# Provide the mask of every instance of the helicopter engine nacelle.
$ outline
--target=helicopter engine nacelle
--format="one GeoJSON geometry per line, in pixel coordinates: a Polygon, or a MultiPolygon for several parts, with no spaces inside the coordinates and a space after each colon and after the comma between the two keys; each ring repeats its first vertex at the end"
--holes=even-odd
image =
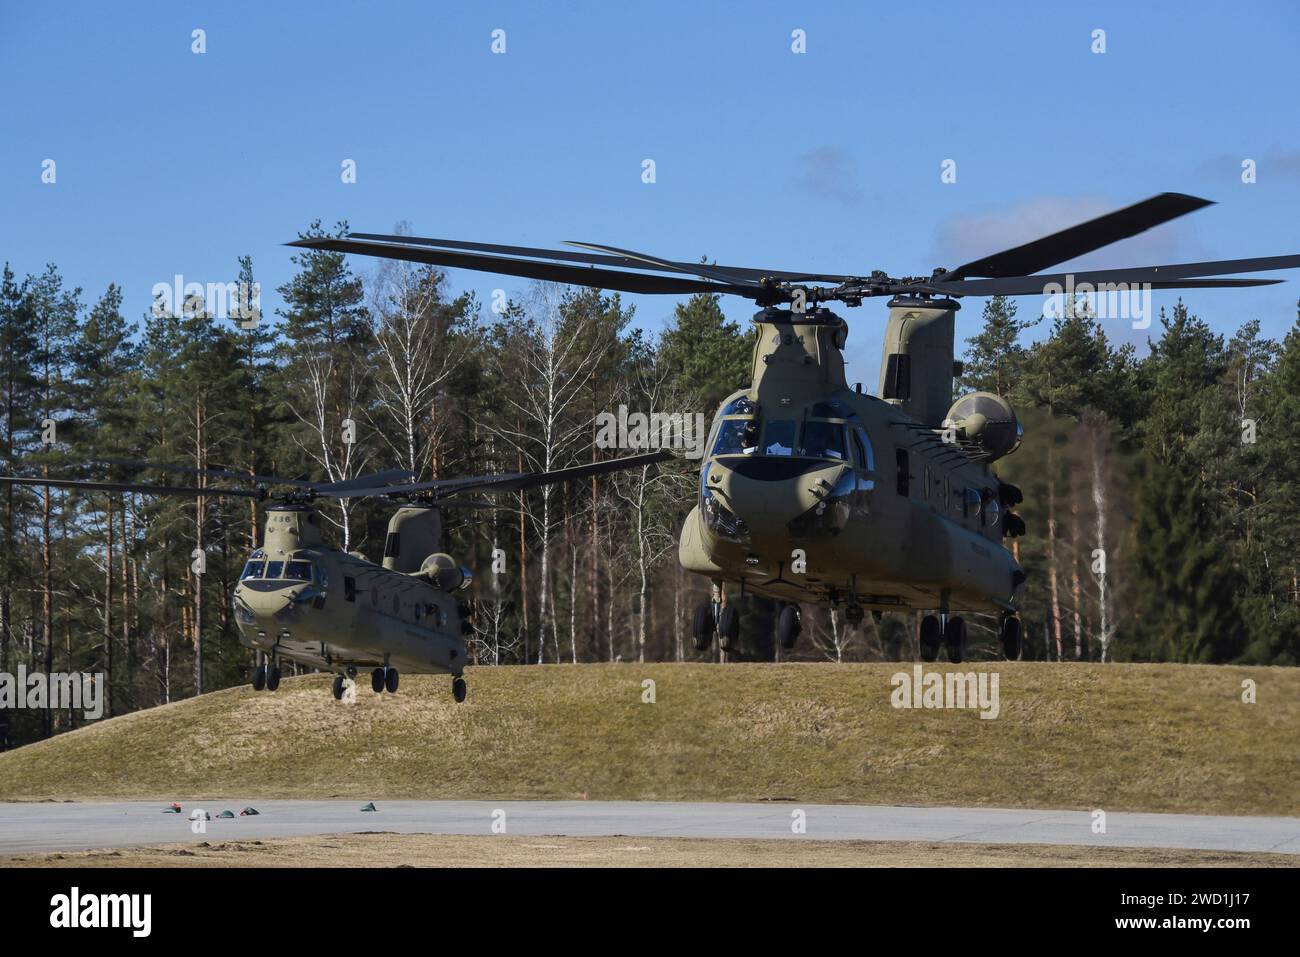
{"type": "Polygon", "coordinates": [[[444,553],[436,553],[428,556],[423,562],[419,574],[424,577],[435,587],[445,592],[451,592],[469,587],[472,583],[472,573],[466,568],[458,564],[452,556],[444,553]]]}
{"type": "Polygon", "coordinates": [[[967,443],[972,443],[991,460],[1013,453],[1019,446],[1024,432],[1009,402],[1001,396],[986,392],[976,392],[959,398],[950,408],[943,424],[944,428],[954,430],[958,438],[967,443]]]}

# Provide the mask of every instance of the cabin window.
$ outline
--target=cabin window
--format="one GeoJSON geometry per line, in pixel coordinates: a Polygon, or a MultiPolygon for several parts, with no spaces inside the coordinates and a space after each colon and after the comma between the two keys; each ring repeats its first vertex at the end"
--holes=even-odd
{"type": "Polygon", "coordinates": [[[345,600],[351,602],[355,602],[356,598],[356,579],[350,576],[344,576],[344,582],[345,600]]]}
{"type": "Polygon", "coordinates": [[[804,424],[802,443],[798,450],[798,455],[822,459],[833,459],[844,462],[847,458],[843,426],[833,422],[809,421],[804,424]]]}
{"type": "Polygon", "coordinates": [[[910,462],[908,450],[899,447],[896,451],[897,483],[897,494],[904,496],[910,495],[910,462]]]}
{"type": "Polygon", "coordinates": [[[245,565],[240,577],[242,579],[259,578],[263,577],[264,562],[258,561],[249,561],[245,565]]]}
{"type": "Polygon", "coordinates": [[[777,420],[768,422],[765,429],[763,443],[764,454],[778,456],[789,456],[793,454],[798,423],[793,420],[777,420]]]}
{"type": "Polygon", "coordinates": [[[383,554],[385,558],[396,557],[400,554],[400,533],[396,532],[389,532],[386,538],[383,554]]]}
{"type": "Polygon", "coordinates": [[[981,506],[982,502],[980,492],[973,488],[968,487],[964,489],[963,500],[963,516],[968,518],[980,516],[981,512],[981,506]]]}

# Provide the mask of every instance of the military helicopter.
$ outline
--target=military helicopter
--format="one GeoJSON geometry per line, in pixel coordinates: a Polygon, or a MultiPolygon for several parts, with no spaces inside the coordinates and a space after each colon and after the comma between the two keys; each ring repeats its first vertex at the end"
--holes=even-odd
{"type": "Polygon", "coordinates": [[[1282,280],[1217,276],[1300,267],[1299,255],[1044,274],[1044,270],[1209,205],[1210,200],[1166,192],[1123,209],[952,269],[937,268],[927,277],[894,278],[881,271],[852,275],[678,262],[601,244],[570,242],[575,251],[365,233],[288,244],[639,293],[739,295],[758,304],[751,384],[725,399],[713,422],[700,473],[698,499],[678,538],[681,566],[711,579],[713,595],[694,609],[692,628],[697,648],[734,648],[740,636],[740,598],[748,594],[780,602],[775,639],[792,648],[801,630],[801,601],[843,605],[849,623],[862,622],[866,610],[923,609],[918,639],[923,660],[935,661],[942,647],[954,663],[965,657],[967,629],[960,612],[998,616],[1002,650],[1009,660],[1021,656],[1020,608],[1026,575],[1002,540],[1025,533],[1025,523],[1012,509],[1024,499],[1020,489],[999,480],[990,464],[1018,448],[1023,432],[1008,401],[987,392],[953,398],[955,315],[963,296],[1046,295],[1063,288],[1111,293],[1133,290],[1257,286],[1282,280]],[[847,386],[842,352],[849,327],[822,303],[840,302],[852,308],[881,295],[890,297],[877,397],[847,386]]]}
{"type": "Polygon", "coordinates": [[[471,602],[462,595],[472,582],[471,572],[442,550],[442,507],[482,504],[469,497],[519,491],[652,464],[672,457],[666,450],[546,472],[502,474],[411,483],[413,473],[399,468],[335,482],[320,483],[233,471],[125,460],[106,460],[105,464],[132,470],[154,469],[254,484],[255,488],[179,486],[130,482],[12,476],[0,476],[0,484],[190,497],[244,497],[268,502],[263,545],[250,553],[232,595],[233,612],[242,643],[257,654],[251,682],[254,690],[277,690],[281,679],[279,662],[285,659],[336,674],[331,693],[339,700],[360,668],[371,668],[372,691],[396,693],[400,672],[452,674],[452,694],[458,703],[466,699],[467,636],[473,632],[471,602]],[[388,498],[402,503],[389,522],[381,565],[370,561],[359,551],[343,552],[324,543],[316,499],[388,498]]]}

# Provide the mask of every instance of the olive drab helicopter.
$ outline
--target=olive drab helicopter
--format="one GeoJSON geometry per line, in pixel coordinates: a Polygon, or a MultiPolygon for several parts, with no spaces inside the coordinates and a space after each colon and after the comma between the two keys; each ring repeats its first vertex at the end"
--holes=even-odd
{"type": "Polygon", "coordinates": [[[1165,192],[1123,209],[953,269],[935,269],[929,277],[894,278],[883,272],[843,275],[671,261],[615,247],[570,242],[571,251],[367,233],[301,240],[290,245],[484,271],[635,293],[738,295],[758,304],[751,383],[726,399],[714,418],[700,472],[698,498],[679,536],[681,566],[711,579],[713,595],[694,610],[692,625],[697,648],[734,648],[740,636],[740,598],[749,595],[780,603],[774,638],[789,649],[801,630],[800,602],[841,605],[849,623],[861,622],[866,611],[922,609],[919,642],[922,659],[933,662],[943,648],[954,663],[965,656],[966,628],[962,612],[998,616],[1002,649],[1009,659],[1021,655],[1020,607],[1026,575],[1002,540],[1025,533],[1025,523],[1013,510],[1024,496],[989,466],[1018,447],[1022,431],[1007,400],[981,391],[954,399],[955,316],[961,296],[1046,295],[1064,288],[1114,294],[1135,290],[1258,286],[1282,280],[1218,276],[1300,267],[1300,255],[1044,274],[1044,270],[1209,205],[1209,200],[1165,192]],[[854,307],[881,295],[889,297],[878,396],[848,386],[842,353],[849,327],[824,302],[854,307]]]}
{"type": "Polygon", "coordinates": [[[93,480],[0,476],[1,484],[188,497],[245,497],[268,502],[263,544],[249,555],[231,599],[241,642],[257,654],[251,680],[254,690],[277,690],[281,677],[279,662],[286,659],[336,675],[331,691],[337,700],[344,696],[346,679],[355,679],[359,668],[371,668],[372,691],[396,693],[401,672],[451,675],[454,700],[465,701],[468,687],[462,673],[469,662],[467,640],[472,631],[473,604],[466,596],[472,572],[443,551],[441,508],[459,506],[482,507],[476,496],[518,491],[649,465],[672,457],[664,450],[547,472],[503,474],[412,482],[413,474],[400,468],[324,484],[228,470],[106,459],[103,464],[136,471],[154,469],[254,484],[254,489],[208,485],[202,487],[93,480]],[[370,561],[359,551],[342,551],[324,543],[316,499],[384,498],[401,503],[389,522],[381,565],[370,561]]]}

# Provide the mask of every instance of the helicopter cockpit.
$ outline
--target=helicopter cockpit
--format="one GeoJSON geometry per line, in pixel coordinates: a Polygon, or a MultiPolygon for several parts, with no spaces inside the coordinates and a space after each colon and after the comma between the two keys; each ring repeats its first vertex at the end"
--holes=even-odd
{"type": "Polygon", "coordinates": [[[812,403],[800,414],[795,410],[784,409],[768,418],[762,417],[758,404],[743,396],[732,401],[721,411],[710,448],[710,457],[742,455],[812,459],[850,464],[859,471],[875,472],[874,453],[870,439],[852,408],[836,399],[812,403]]]}

